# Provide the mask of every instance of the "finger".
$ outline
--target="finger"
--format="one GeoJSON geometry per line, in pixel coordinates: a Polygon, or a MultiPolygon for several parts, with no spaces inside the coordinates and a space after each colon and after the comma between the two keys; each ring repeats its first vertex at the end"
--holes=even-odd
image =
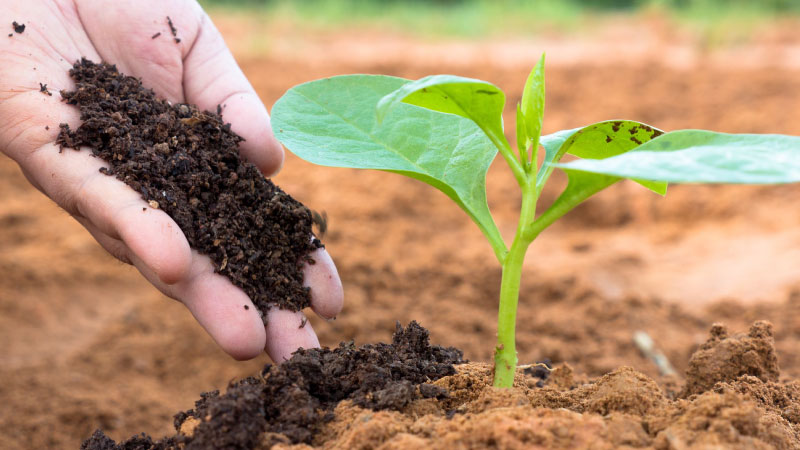
{"type": "Polygon", "coordinates": [[[321,317],[327,320],[335,318],[341,312],[343,305],[343,287],[335,265],[327,251],[322,247],[309,254],[315,264],[306,263],[304,267],[304,285],[310,288],[312,310],[321,317]]]}
{"type": "MultiPolygon", "coordinates": [[[[268,323],[266,329],[251,300],[239,289],[234,286],[225,278],[215,273],[208,258],[193,252],[193,269],[187,279],[171,285],[165,284],[125,246],[123,242],[106,235],[85,218],[78,218],[80,222],[106,250],[120,260],[134,264],[146,278],[165,294],[182,302],[220,347],[236,359],[242,360],[254,358],[264,349],[276,363],[290,358],[292,353],[299,348],[319,348],[319,340],[302,312],[294,312],[274,309],[268,313],[268,323]]],[[[318,260],[331,259],[323,249],[318,249],[313,256],[318,260]]]]}
{"type": "Polygon", "coordinates": [[[184,102],[184,95],[182,85],[182,56],[191,47],[202,12],[197,2],[185,1],[141,0],[118,0],[111,2],[104,0],[79,0],[76,5],[88,36],[102,60],[115,64],[122,73],[142,79],[143,83],[161,96],[172,102],[184,102]],[[171,18],[181,41],[175,42],[166,17],[171,18]]]}
{"type": "Polygon", "coordinates": [[[266,335],[262,318],[250,299],[242,290],[232,284],[227,278],[216,273],[209,258],[193,251],[191,269],[185,278],[171,285],[166,285],[145,265],[134,254],[131,259],[133,263],[147,279],[166,295],[179,301],[186,306],[198,322],[224,351],[237,360],[251,359],[261,354],[265,347],[266,335]]]}
{"type": "Polygon", "coordinates": [[[117,179],[98,172],[104,163],[87,152],[65,149],[61,154],[55,144],[46,144],[38,150],[29,154],[21,163],[27,171],[31,172],[33,166],[40,175],[37,179],[44,192],[71,214],[86,218],[101,232],[113,238],[123,241],[130,250],[165,283],[170,284],[184,278],[189,271],[192,259],[189,243],[174,220],[161,210],[151,208],[139,194],[117,179]]]}
{"type": "Polygon", "coordinates": [[[246,140],[240,146],[242,154],[247,160],[253,163],[267,176],[275,174],[283,164],[284,155],[283,150],[271,131],[270,120],[266,108],[233,58],[222,37],[209,18],[204,15],[200,25],[201,28],[191,50],[184,60],[184,91],[187,102],[196,104],[202,109],[214,110],[220,104],[224,120],[231,123],[233,131],[242,136],[246,140]]]}
{"type": "Polygon", "coordinates": [[[132,265],[131,252],[122,241],[111,237],[102,232],[87,219],[82,217],[74,217],[110,255],[124,263],[132,265]]]}
{"type": "Polygon", "coordinates": [[[266,344],[265,349],[267,353],[274,362],[279,363],[289,359],[294,352],[300,348],[310,349],[319,347],[319,341],[314,331],[302,312],[295,312],[277,309],[273,309],[268,312],[268,317],[266,329],[266,344]]]}

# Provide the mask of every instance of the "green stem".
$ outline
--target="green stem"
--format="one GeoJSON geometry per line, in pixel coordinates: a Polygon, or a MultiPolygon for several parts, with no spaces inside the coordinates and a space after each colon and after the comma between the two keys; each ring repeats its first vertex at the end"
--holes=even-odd
{"type": "Polygon", "coordinates": [[[497,345],[495,351],[495,366],[494,387],[512,387],[517,363],[517,356],[515,342],[516,317],[522,269],[525,256],[532,239],[528,239],[524,232],[528,224],[534,219],[537,199],[537,193],[535,185],[535,176],[526,176],[525,181],[522,185],[522,203],[519,222],[514,240],[502,265],[502,275],[498,316],[497,345]]]}
{"type": "Polygon", "coordinates": [[[547,210],[534,220],[532,220],[523,228],[523,236],[528,240],[532,241],[545,229],[591,196],[613,184],[620,179],[609,177],[606,183],[593,185],[583,189],[567,189],[547,210]]]}

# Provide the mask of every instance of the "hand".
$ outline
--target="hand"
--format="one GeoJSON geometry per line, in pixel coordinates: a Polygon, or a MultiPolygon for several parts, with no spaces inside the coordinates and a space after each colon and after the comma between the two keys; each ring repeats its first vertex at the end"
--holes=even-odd
{"type": "MultiPolygon", "coordinates": [[[[0,35],[0,145],[0,150],[17,162],[30,182],[78,220],[106,250],[122,261],[132,264],[161,292],[183,303],[225,352],[237,359],[251,359],[265,349],[273,360],[281,362],[299,347],[309,348],[320,346],[310,324],[300,328],[303,313],[269,310],[266,330],[250,299],[223,276],[215,274],[210,259],[190,249],[187,240],[174,221],[163,210],[146,209],[147,203],[123,182],[99,172],[104,163],[85,151],[60,150],[54,143],[61,123],[67,123],[74,129],[80,124],[78,108],[62,103],[57,91],[75,89],[67,71],[80,56],[116,64],[122,73],[142,78],[144,85],[172,102],[196,103],[201,109],[211,110],[224,103],[223,117],[246,141],[241,146],[242,155],[268,176],[280,170],[284,152],[270,130],[268,112],[235,62],[217,29],[194,0],[30,0],[2,3],[0,10],[9,34],[13,32],[11,21],[27,25],[22,34],[0,35]],[[167,15],[172,19],[180,42],[176,44],[167,24],[167,15]],[[46,84],[53,96],[40,92],[40,83],[46,84]]],[[[306,284],[311,287],[312,309],[323,318],[332,318],[340,312],[343,300],[341,283],[332,260],[323,248],[311,255],[318,263],[305,267],[306,284]]]]}

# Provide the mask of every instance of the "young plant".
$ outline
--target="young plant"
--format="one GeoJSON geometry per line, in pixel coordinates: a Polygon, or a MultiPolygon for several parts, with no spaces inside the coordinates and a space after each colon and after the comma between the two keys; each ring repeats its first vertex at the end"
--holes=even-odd
{"type": "Polygon", "coordinates": [[[349,75],[318,80],[292,87],[274,106],[272,121],[276,136],[288,149],[304,160],[326,166],[381,170],[402,174],[425,182],[445,193],[469,215],[486,237],[502,267],[495,358],[494,386],[511,387],[517,363],[515,344],[516,315],[522,266],[528,247],[544,229],[591,196],[626,177],[663,196],[669,183],[787,183],[800,181],[800,138],[781,135],[727,134],[698,130],[665,132],[633,120],[612,120],[541,136],[545,94],[544,55],[527,78],[521,101],[516,108],[516,153],[505,137],[502,118],[506,95],[489,82],[449,75],[430,76],[414,81],[387,76],[349,75]],[[520,186],[522,198],[516,233],[508,248],[489,211],[485,187],[486,172],[499,151],[520,186]],[[569,183],[563,192],[546,210],[536,217],[537,200],[555,167],[567,172],[569,183]],[[566,153],[581,159],[562,163],[566,153]]]}

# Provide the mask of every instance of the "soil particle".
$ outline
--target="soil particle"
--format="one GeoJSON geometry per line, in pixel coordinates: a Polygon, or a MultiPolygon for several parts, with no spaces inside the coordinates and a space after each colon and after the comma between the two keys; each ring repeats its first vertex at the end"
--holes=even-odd
{"type": "Polygon", "coordinates": [[[155,209],[162,209],[176,221],[192,247],[209,256],[218,272],[226,276],[250,297],[262,315],[273,306],[296,311],[310,305],[309,289],[303,286],[302,266],[309,253],[322,245],[311,233],[312,219],[310,211],[263,176],[255,166],[242,160],[238,153],[238,144],[242,141],[218,115],[187,104],[172,104],[156,97],[153,91],[143,87],[140,80],[119,73],[115,66],[81,59],[69,72],[76,83],[76,91],[60,93],[67,102],[80,108],[82,123],[76,131],[63,123],[56,142],[63,148],[90,147],[94,155],[108,162],[110,167],[101,171],[116,177],[138,192],[155,209]]]}
{"type": "Polygon", "coordinates": [[[41,92],[49,96],[52,96],[52,93],[48,90],[47,85],[48,84],[39,83],[40,87],[40,92],[41,92]]]}
{"type": "MultiPolygon", "coordinates": [[[[179,434],[167,440],[136,447],[144,449],[174,448],[176,442],[182,442],[186,449],[234,449],[267,448],[279,442],[310,443],[321,425],[332,420],[336,406],[346,400],[357,407],[373,411],[400,411],[413,401],[428,396],[446,398],[446,390],[440,387],[417,387],[455,373],[454,365],[463,362],[460,350],[429,345],[428,331],[413,322],[404,329],[398,324],[391,344],[369,344],[359,347],[346,343],[333,350],[327,349],[298,350],[289,360],[278,366],[267,365],[259,377],[249,377],[231,385],[224,395],[214,392],[204,394],[193,409],[175,416],[175,428],[180,431],[188,420],[198,420],[191,427],[191,434],[179,434]]],[[[127,441],[116,445],[101,433],[96,433],[83,445],[86,450],[125,449],[132,448],[127,441]]]]}
{"type": "Polygon", "coordinates": [[[181,42],[181,39],[177,37],[177,30],[169,16],[167,16],[167,22],[174,40],[176,44],[181,42]]]}
{"type": "Polygon", "coordinates": [[[14,21],[13,20],[12,25],[12,26],[14,30],[17,34],[21,34],[25,31],[26,25],[24,24],[19,24],[18,22],[14,21]]]}
{"type": "Polygon", "coordinates": [[[161,34],[161,32],[158,32],[154,34],[151,37],[151,39],[155,39],[159,37],[161,34]]]}
{"type": "Polygon", "coordinates": [[[778,380],[779,370],[774,345],[772,324],[765,321],[757,321],[751,327],[748,334],[743,333],[729,336],[727,329],[723,324],[712,325],[710,338],[692,355],[686,375],[687,383],[682,393],[683,397],[704,392],[712,388],[716,383],[733,381],[744,375],[749,375],[766,382],[778,380]]]}

